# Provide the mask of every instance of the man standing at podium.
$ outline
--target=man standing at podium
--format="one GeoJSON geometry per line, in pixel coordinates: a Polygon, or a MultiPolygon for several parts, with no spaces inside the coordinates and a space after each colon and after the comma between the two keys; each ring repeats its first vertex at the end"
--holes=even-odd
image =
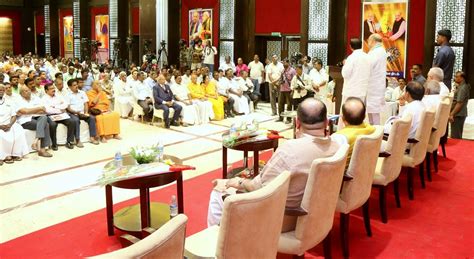
{"type": "Polygon", "coordinates": [[[352,38],[350,41],[350,45],[352,52],[345,61],[341,73],[344,79],[344,83],[342,93],[342,105],[348,97],[356,97],[361,99],[364,103],[366,99],[370,73],[370,67],[368,57],[366,53],[362,49],[362,41],[358,38],[352,38]]]}
{"type": "Polygon", "coordinates": [[[380,125],[380,115],[385,105],[386,76],[387,62],[387,54],[382,44],[382,37],[378,34],[373,34],[369,37],[368,42],[369,49],[368,55],[370,63],[370,73],[368,89],[367,96],[367,111],[369,118],[370,124],[375,125],[380,125]]]}

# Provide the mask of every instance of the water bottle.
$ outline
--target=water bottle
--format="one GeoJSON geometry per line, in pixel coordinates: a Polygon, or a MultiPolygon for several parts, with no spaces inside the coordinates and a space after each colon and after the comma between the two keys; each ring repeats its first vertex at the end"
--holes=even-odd
{"type": "Polygon", "coordinates": [[[122,155],[120,151],[118,151],[115,153],[114,160],[114,166],[117,168],[121,168],[123,165],[123,159],[122,155]]]}
{"type": "Polygon", "coordinates": [[[173,194],[171,198],[170,209],[170,218],[172,218],[178,215],[178,207],[176,199],[176,196],[174,195],[173,194]]]}
{"type": "Polygon", "coordinates": [[[158,162],[162,162],[163,161],[164,151],[164,146],[162,141],[159,141],[157,145],[157,158],[158,162]]]}
{"type": "Polygon", "coordinates": [[[230,128],[229,132],[229,136],[232,137],[236,134],[237,130],[237,127],[235,123],[233,123],[230,128]]]}

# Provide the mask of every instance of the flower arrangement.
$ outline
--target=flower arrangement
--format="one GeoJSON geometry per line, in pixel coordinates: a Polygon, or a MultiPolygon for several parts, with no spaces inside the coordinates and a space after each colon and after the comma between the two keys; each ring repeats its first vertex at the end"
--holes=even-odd
{"type": "Polygon", "coordinates": [[[159,153],[159,151],[156,145],[146,147],[142,146],[132,147],[130,153],[131,156],[136,160],[138,164],[145,164],[149,163],[154,162],[159,153]]]}

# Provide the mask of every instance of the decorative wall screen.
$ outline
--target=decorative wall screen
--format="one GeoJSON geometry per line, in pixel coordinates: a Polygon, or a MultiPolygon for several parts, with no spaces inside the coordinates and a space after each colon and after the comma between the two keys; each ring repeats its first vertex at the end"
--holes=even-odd
{"type": "Polygon", "coordinates": [[[225,56],[230,56],[232,61],[234,58],[234,43],[235,13],[235,0],[220,0],[220,7],[219,14],[220,18],[219,31],[219,52],[220,62],[223,62],[225,56]]]}
{"type": "Polygon", "coordinates": [[[322,60],[324,65],[327,65],[328,53],[328,43],[308,43],[308,57],[309,55],[312,59],[314,58],[318,58],[322,60]]]}
{"type": "Polygon", "coordinates": [[[81,56],[81,51],[80,30],[80,4],[79,0],[74,0],[73,5],[73,28],[74,45],[74,57],[76,58],[80,58],[81,56]]]}
{"type": "Polygon", "coordinates": [[[291,40],[293,41],[288,41],[288,46],[289,56],[291,57],[294,53],[299,52],[300,52],[300,41],[298,40],[299,41],[291,40]]]}
{"type": "MultiPolygon", "coordinates": [[[[463,70],[463,62],[465,25],[466,19],[466,0],[437,0],[436,15],[436,28],[434,38],[435,40],[437,35],[437,31],[443,29],[448,29],[452,31],[451,45],[456,57],[455,61],[453,77],[454,77],[456,71],[463,70]]],[[[434,56],[436,56],[439,47],[435,46],[434,56]]]]}
{"type": "Polygon", "coordinates": [[[110,30],[109,36],[110,34],[109,43],[109,55],[111,59],[116,60],[117,57],[115,57],[114,48],[114,43],[118,37],[118,0],[109,0],[109,32],[110,30]]]}
{"type": "Polygon", "coordinates": [[[325,66],[327,63],[328,58],[329,28],[329,15],[330,5],[328,0],[309,0],[309,4],[308,45],[308,55],[312,58],[316,57],[322,60],[325,66]]]}
{"type": "Polygon", "coordinates": [[[50,8],[49,4],[45,4],[47,5],[44,5],[44,15],[45,33],[45,53],[47,54],[51,54],[51,43],[50,24],[50,8]]]}
{"type": "Polygon", "coordinates": [[[271,61],[271,57],[276,54],[279,58],[280,57],[281,51],[281,41],[267,41],[267,59],[268,57],[271,61]]]}

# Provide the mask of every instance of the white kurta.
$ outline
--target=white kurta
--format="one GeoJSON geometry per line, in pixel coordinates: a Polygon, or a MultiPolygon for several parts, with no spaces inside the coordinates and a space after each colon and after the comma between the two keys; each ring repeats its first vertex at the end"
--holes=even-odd
{"type": "Polygon", "coordinates": [[[370,74],[367,95],[367,113],[378,113],[382,112],[385,105],[386,74],[387,64],[387,54],[384,48],[380,45],[375,47],[369,51],[368,55],[370,62],[370,74]]]}
{"type": "MultiPolygon", "coordinates": [[[[231,97],[234,101],[233,110],[238,113],[248,114],[250,113],[250,109],[249,105],[248,100],[245,96],[239,96],[235,94],[231,93],[229,93],[230,99],[231,97]]],[[[230,80],[226,78],[222,78],[222,84],[225,84],[229,89],[233,89],[236,91],[242,90],[243,91],[238,83],[234,80],[230,80]]]]}
{"type": "Polygon", "coordinates": [[[182,106],[181,117],[182,115],[182,120],[183,122],[188,124],[197,125],[201,123],[199,119],[198,112],[198,108],[197,104],[191,104],[189,105],[181,101],[189,101],[189,90],[185,87],[181,85],[177,84],[172,84],[170,87],[173,94],[177,99],[182,100],[177,102],[178,104],[182,106]]]}
{"type": "Polygon", "coordinates": [[[367,95],[367,91],[369,82],[370,72],[371,72],[370,67],[369,59],[366,53],[359,49],[353,52],[346,60],[341,72],[344,79],[344,83],[342,93],[343,101],[349,97],[358,97],[364,100],[367,95]]]}
{"type": "MultiPolygon", "coordinates": [[[[26,140],[25,131],[20,124],[14,123],[10,129],[10,130],[6,132],[0,129],[0,160],[4,160],[8,156],[22,157],[30,152],[26,140]]],[[[5,125],[10,123],[12,117],[16,115],[16,110],[11,102],[4,99],[0,102],[0,125],[5,125]]]]}
{"type": "Polygon", "coordinates": [[[116,84],[115,82],[113,88],[113,89],[115,101],[114,110],[119,113],[121,117],[128,117],[129,114],[133,107],[134,98],[133,95],[133,88],[132,84],[128,84],[119,79],[116,84]]]}
{"type": "Polygon", "coordinates": [[[414,138],[416,134],[416,132],[420,124],[421,120],[421,115],[426,108],[423,102],[421,101],[417,101],[415,100],[405,105],[405,110],[404,108],[402,112],[400,112],[399,116],[402,117],[406,114],[411,114],[412,116],[412,121],[411,126],[409,132],[409,138],[414,138]]]}
{"type": "Polygon", "coordinates": [[[307,95],[308,91],[312,90],[312,82],[310,78],[311,77],[304,73],[300,76],[297,75],[293,77],[291,81],[290,86],[293,91],[293,95],[292,98],[301,98],[307,95]]]}

